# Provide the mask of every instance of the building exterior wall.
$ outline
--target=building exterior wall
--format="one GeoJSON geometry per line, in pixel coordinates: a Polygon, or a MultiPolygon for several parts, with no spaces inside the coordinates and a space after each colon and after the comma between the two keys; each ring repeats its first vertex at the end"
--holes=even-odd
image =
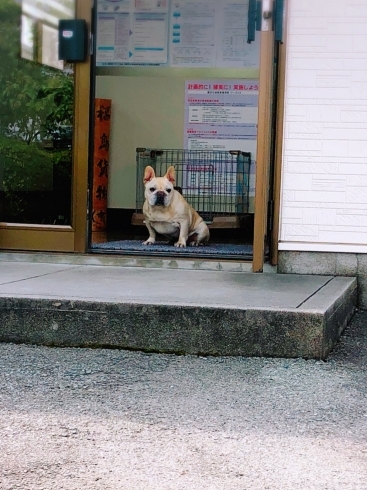
{"type": "Polygon", "coordinates": [[[288,14],[285,106],[279,250],[282,263],[285,256],[284,251],[367,253],[367,30],[367,0],[288,0],[288,14]]]}

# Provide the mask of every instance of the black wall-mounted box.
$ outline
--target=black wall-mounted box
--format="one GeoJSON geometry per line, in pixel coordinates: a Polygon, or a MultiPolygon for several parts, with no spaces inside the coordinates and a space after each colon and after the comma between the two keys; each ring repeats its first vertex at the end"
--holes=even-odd
{"type": "Polygon", "coordinates": [[[86,21],[82,19],[72,19],[70,20],[59,20],[59,60],[64,60],[69,62],[82,61],[86,61],[87,51],[87,30],[86,21]]]}

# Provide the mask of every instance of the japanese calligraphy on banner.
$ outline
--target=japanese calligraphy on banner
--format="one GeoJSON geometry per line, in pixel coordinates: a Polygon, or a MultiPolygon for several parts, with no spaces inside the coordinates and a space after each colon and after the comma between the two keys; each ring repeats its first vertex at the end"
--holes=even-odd
{"type": "MultiPolygon", "coordinates": [[[[225,151],[238,150],[251,153],[252,158],[250,186],[250,195],[254,190],[254,176],[256,157],[258,102],[258,95],[259,87],[258,80],[226,80],[191,80],[185,82],[185,110],[184,133],[184,148],[191,150],[225,151]]],[[[230,175],[235,176],[235,169],[228,169],[230,175]]],[[[235,183],[228,182],[229,188],[235,188],[235,183]]]]}
{"type": "Polygon", "coordinates": [[[252,44],[247,44],[247,24],[249,0],[98,0],[97,25],[97,43],[96,62],[98,66],[141,65],[157,65],[181,67],[259,68],[259,35],[252,44]]]}
{"type": "Polygon", "coordinates": [[[106,229],[107,221],[108,169],[109,165],[109,148],[110,130],[111,108],[111,99],[101,99],[97,98],[95,101],[94,124],[94,152],[93,171],[92,204],[92,231],[103,231],[106,229]]]}

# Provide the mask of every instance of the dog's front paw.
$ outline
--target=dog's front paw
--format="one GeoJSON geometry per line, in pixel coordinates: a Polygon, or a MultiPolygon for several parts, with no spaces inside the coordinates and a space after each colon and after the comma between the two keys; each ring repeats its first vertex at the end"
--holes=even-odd
{"type": "Polygon", "coordinates": [[[191,241],[189,245],[192,247],[196,247],[200,245],[200,244],[199,242],[194,240],[195,241],[191,241]]]}
{"type": "Polygon", "coordinates": [[[153,245],[155,243],[155,239],[153,238],[148,238],[147,240],[143,242],[143,245],[153,245]]]}
{"type": "Polygon", "coordinates": [[[186,240],[184,239],[180,239],[173,245],[176,247],[185,248],[186,246],[186,240]]]}

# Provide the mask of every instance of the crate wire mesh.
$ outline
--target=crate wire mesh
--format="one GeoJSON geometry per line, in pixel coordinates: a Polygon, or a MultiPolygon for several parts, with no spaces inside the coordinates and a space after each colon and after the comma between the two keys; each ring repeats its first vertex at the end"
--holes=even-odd
{"type": "Polygon", "coordinates": [[[248,213],[249,205],[249,185],[251,158],[251,153],[239,151],[223,151],[168,149],[158,149],[136,148],[137,173],[136,204],[136,212],[141,214],[145,198],[143,180],[145,166],[149,165],[154,169],[157,176],[163,176],[171,165],[175,167],[176,179],[175,185],[192,207],[208,222],[212,222],[214,216],[240,216],[248,213]]]}

